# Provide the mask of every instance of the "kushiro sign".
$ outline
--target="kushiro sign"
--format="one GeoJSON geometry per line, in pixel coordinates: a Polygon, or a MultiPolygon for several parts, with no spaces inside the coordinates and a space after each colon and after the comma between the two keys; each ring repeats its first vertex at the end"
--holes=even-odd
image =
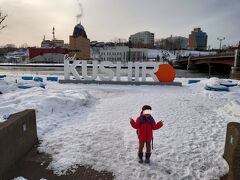
{"type": "Polygon", "coordinates": [[[88,70],[89,65],[86,60],[75,60],[75,56],[71,57],[65,54],[64,59],[64,76],[65,80],[60,80],[59,83],[86,83],[101,82],[109,84],[134,84],[134,81],[137,85],[150,83],[146,81],[146,77],[150,77],[154,80],[150,84],[155,84],[161,82],[165,84],[169,82],[169,85],[180,85],[177,83],[173,82],[175,75],[175,71],[170,65],[166,64],[160,64],[156,62],[128,62],[125,69],[120,61],[115,63],[108,61],[103,61],[99,63],[98,61],[92,61],[91,67],[91,74],[88,70]],[[77,67],[81,67],[81,74],[77,71],[77,67]],[[76,80],[71,80],[71,75],[73,75],[76,80]],[[114,71],[110,68],[115,68],[115,71],[114,71]],[[127,73],[127,78],[125,77],[127,73]]]}

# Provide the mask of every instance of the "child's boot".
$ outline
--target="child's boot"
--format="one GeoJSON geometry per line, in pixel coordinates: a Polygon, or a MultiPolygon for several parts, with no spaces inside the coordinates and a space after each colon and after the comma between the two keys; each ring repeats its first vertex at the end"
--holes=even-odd
{"type": "Polygon", "coordinates": [[[138,153],[139,161],[139,163],[143,163],[143,153],[138,153]]]}
{"type": "Polygon", "coordinates": [[[145,163],[150,163],[150,159],[151,153],[145,153],[145,158],[146,156],[145,163]]]}

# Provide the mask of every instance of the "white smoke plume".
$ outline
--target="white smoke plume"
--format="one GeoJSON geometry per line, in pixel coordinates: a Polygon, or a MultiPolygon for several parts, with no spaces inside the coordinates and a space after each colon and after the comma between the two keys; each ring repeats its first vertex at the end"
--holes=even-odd
{"type": "Polygon", "coordinates": [[[77,23],[80,23],[81,19],[81,18],[83,15],[83,7],[81,3],[80,4],[80,0],[77,0],[78,5],[80,9],[80,12],[76,15],[77,21],[77,23]]]}

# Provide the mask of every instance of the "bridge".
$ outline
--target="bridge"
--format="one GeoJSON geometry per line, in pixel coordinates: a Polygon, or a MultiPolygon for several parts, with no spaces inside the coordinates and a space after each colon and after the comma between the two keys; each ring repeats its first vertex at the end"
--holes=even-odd
{"type": "Polygon", "coordinates": [[[234,52],[229,52],[231,53],[224,53],[213,55],[204,56],[192,57],[184,58],[176,60],[176,64],[183,67],[187,66],[208,65],[224,65],[229,67],[234,66],[234,56],[235,56],[234,52]]]}
{"type": "Polygon", "coordinates": [[[175,62],[175,65],[181,66],[184,67],[184,66],[188,68],[187,69],[195,68],[201,68],[200,64],[201,65],[206,68],[207,67],[209,73],[209,77],[211,74],[211,70],[214,66],[215,67],[217,71],[217,69],[222,71],[231,70],[230,73],[230,77],[234,79],[239,79],[240,81],[240,49],[236,49],[235,52],[225,53],[221,53],[214,55],[209,56],[189,57],[184,59],[180,59],[175,62]],[[220,68],[219,66],[220,64],[220,68]]]}

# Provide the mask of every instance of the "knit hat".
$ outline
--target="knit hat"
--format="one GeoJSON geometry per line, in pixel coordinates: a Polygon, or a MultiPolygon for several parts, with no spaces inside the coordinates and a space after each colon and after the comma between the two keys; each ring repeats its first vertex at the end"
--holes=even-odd
{"type": "Polygon", "coordinates": [[[147,105],[144,105],[142,108],[142,112],[145,110],[152,110],[151,106],[147,105]]]}

